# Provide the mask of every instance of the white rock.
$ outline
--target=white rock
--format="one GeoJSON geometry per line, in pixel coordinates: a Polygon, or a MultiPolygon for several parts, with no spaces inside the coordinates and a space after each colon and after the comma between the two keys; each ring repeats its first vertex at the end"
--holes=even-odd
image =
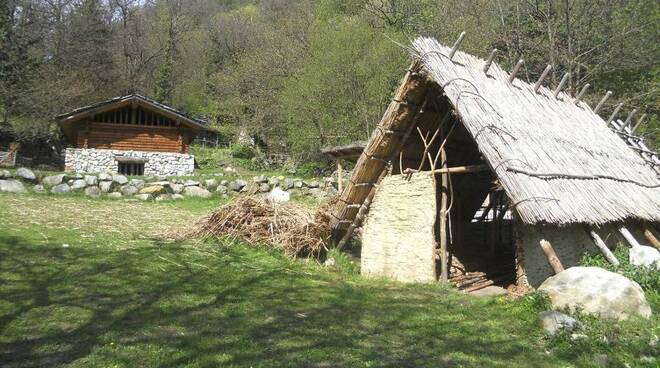
{"type": "Polygon", "coordinates": [[[103,172],[101,173],[99,173],[98,178],[100,181],[112,181],[113,179],[112,175],[111,173],[103,172]]]}
{"type": "Polygon", "coordinates": [[[638,246],[630,249],[629,254],[629,261],[631,265],[638,266],[655,267],[655,269],[660,270],[660,252],[656,249],[652,247],[648,246],[638,246]]]}
{"type": "Polygon", "coordinates": [[[579,324],[577,320],[563,313],[555,311],[547,311],[539,313],[539,318],[542,324],[544,329],[548,335],[552,336],[556,335],[560,331],[572,332],[579,324]]]}
{"type": "Polygon", "coordinates": [[[0,180],[0,192],[21,193],[27,192],[24,186],[20,181],[11,179],[9,180],[0,180]]]}
{"type": "Polygon", "coordinates": [[[287,192],[277,187],[276,186],[268,195],[268,197],[274,202],[280,203],[281,202],[288,202],[290,199],[290,193],[287,192]]]}
{"type": "Polygon", "coordinates": [[[70,192],[71,192],[71,188],[68,184],[64,183],[57,185],[52,188],[51,189],[51,193],[56,194],[66,194],[70,192]]]}
{"type": "Polygon", "coordinates": [[[85,188],[84,192],[86,196],[93,198],[99,198],[101,195],[101,190],[96,186],[90,186],[86,188],[85,188]]]}
{"type": "Polygon", "coordinates": [[[121,193],[117,192],[112,192],[107,195],[108,198],[113,199],[118,199],[123,197],[121,193]]]}
{"type": "Polygon", "coordinates": [[[169,185],[171,189],[174,194],[178,194],[182,193],[184,189],[184,185],[180,184],[173,183],[169,184],[169,185]]]}
{"type": "Polygon", "coordinates": [[[581,308],[585,312],[608,318],[625,319],[632,315],[639,315],[649,319],[652,312],[649,304],[646,300],[642,289],[637,283],[621,275],[596,267],[571,267],[549,278],[538,289],[548,294],[554,308],[558,309],[567,308],[574,310],[581,308]]]}
{"type": "Polygon", "coordinates": [[[112,180],[120,185],[124,185],[128,183],[129,181],[127,177],[123,175],[118,174],[114,174],[112,177],[112,180]]]}
{"type": "Polygon", "coordinates": [[[210,198],[212,195],[212,193],[205,189],[197,186],[186,186],[183,192],[184,196],[193,197],[206,198],[210,198]]]}
{"type": "Polygon", "coordinates": [[[34,192],[39,193],[45,193],[46,191],[46,190],[43,185],[35,185],[33,189],[34,192]]]}
{"type": "Polygon", "coordinates": [[[180,200],[186,198],[183,195],[179,194],[173,194],[171,197],[171,199],[176,200],[180,200]]]}
{"type": "Polygon", "coordinates": [[[84,178],[85,181],[88,186],[96,186],[98,183],[98,179],[96,176],[92,175],[85,175],[84,178]]]}
{"type": "Polygon", "coordinates": [[[113,183],[112,181],[102,181],[99,183],[99,187],[103,193],[107,193],[111,190],[113,183]]]}
{"type": "Polygon", "coordinates": [[[7,170],[2,169],[1,171],[0,169],[0,179],[7,179],[12,178],[12,173],[7,170]]]}
{"type": "Polygon", "coordinates": [[[54,186],[62,183],[66,177],[65,174],[58,174],[56,175],[48,176],[43,178],[42,180],[42,184],[47,187],[52,187],[54,186]]]}
{"type": "Polygon", "coordinates": [[[35,173],[31,170],[27,168],[23,167],[20,167],[16,172],[16,176],[22,179],[29,181],[36,181],[36,177],[35,173]]]}
{"type": "Polygon", "coordinates": [[[139,190],[135,187],[131,185],[125,185],[121,187],[121,193],[125,196],[130,196],[137,193],[138,191],[139,190]]]}
{"type": "Polygon", "coordinates": [[[134,198],[145,201],[153,199],[153,196],[150,194],[138,194],[134,196],[134,198]]]}
{"type": "Polygon", "coordinates": [[[77,179],[72,183],[71,188],[73,190],[79,190],[85,188],[87,185],[86,181],[82,179],[77,179]]]}

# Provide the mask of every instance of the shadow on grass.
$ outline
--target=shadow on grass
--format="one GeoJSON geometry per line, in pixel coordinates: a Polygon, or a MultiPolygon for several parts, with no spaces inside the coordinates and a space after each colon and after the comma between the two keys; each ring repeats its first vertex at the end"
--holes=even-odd
{"type": "Polygon", "coordinates": [[[79,366],[104,366],[213,367],[221,365],[242,366],[307,366],[330,367],[356,366],[551,366],[539,352],[528,322],[516,320],[502,308],[490,306],[487,317],[485,304],[438,288],[415,288],[393,284],[344,279],[325,272],[309,272],[309,268],[262,251],[240,248],[201,252],[176,244],[147,241],[140,248],[122,251],[90,247],[61,248],[61,244],[34,245],[20,237],[0,236],[0,367],[79,366]]]}

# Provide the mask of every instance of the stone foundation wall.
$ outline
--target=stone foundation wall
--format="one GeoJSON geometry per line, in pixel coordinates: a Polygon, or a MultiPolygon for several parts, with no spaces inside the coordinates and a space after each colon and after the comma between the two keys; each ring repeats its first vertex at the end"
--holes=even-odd
{"type": "Polygon", "coordinates": [[[144,169],[144,175],[184,176],[192,174],[194,169],[194,156],[187,154],[163,152],[126,151],[116,150],[67,148],[65,154],[65,170],[81,173],[90,173],[111,172],[116,173],[118,170],[118,157],[140,159],[145,160],[144,169]]]}
{"type": "Polygon", "coordinates": [[[386,277],[409,282],[431,282],[436,281],[434,252],[435,246],[434,224],[436,220],[436,202],[435,189],[432,177],[427,174],[415,174],[409,182],[398,175],[388,176],[380,183],[370,208],[362,233],[361,270],[363,275],[386,277]]]}
{"type": "MultiPolygon", "coordinates": [[[[516,244],[517,258],[522,264],[528,285],[535,288],[549,277],[555,275],[540,245],[540,240],[544,239],[550,242],[563,266],[566,269],[577,265],[585,253],[594,254],[600,254],[585,230],[584,225],[577,224],[564,227],[546,226],[531,226],[516,222],[514,226],[514,236],[516,244]]],[[[594,229],[612,251],[619,244],[628,247],[629,245],[619,233],[616,225],[603,225],[594,229]]],[[[645,239],[638,225],[633,222],[629,222],[624,225],[640,243],[645,244],[645,239]]]]}

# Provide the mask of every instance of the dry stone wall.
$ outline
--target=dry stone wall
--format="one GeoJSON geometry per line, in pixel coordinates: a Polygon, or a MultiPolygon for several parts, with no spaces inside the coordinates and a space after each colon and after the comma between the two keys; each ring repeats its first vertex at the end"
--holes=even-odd
{"type": "Polygon", "coordinates": [[[380,184],[374,197],[363,229],[362,240],[361,269],[364,275],[387,277],[406,282],[431,282],[436,280],[434,255],[435,243],[434,225],[436,218],[436,208],[435,189],[432,177],[426,173],[414,174],[409,182],[399,175],[387,176],[380,184]]]}
{"type": "Polygon", "coordinates": [[[164,152],[124,151],[119,150],[93,149],[67,148],[65,154],[65,170],[81,173],[90,173],[111,172],[116,173],[118,170],[118,163],[117,158],[127,158],[144,160],[144,175],[184,176],[192,174],[194,170],[194,156],[188,154],[164,152]]]}

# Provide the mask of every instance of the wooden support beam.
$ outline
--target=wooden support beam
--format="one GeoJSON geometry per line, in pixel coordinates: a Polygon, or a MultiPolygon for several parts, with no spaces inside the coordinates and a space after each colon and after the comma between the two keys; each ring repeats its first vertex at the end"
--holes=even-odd
{"type": "Polygon", "coordinates": [[[591,85],[588,83],[586,84],[585,84],[577,96],[574,102],[576,105],[580,102],[584,95],[591,85]]]}
{"type": "Polygon", "coordinates": [[[549,263],[553,270],[555,274],[562,272],[564,268],[556,254],[556,253],[550,242],[549,242],[544,239],[543,238],[540,242],[541,247],[547,258],[549,263]]]}
{"type": "Polygon", "coordinates": [[[514,67],[512,71],[508,80],[509,83],[512,83],[516,77],[521,68],[524,63],[524,59],[520,59],[514,67]]]}
{"type": "Polygon", "coordinates": [[[620,130],[625,132],[626,127],[630,124],[634,116],[638,111],[636,108],[631,111],[622,125],[620,129],[620,130]]]}
{"type": "MultiPolygon", "coordinates": [[[[440,256],[441,268],[440,281],[448,281],[448,270],[449,270],[447,249],[448,237],[447,225],[448,217],[447,208],[448,210],[449,194],[449,177],[448,173],[443,173],[441,176],[441,195],[439,217],[440,256]]],[[[441,146],[440,151],[440,162],[443,169],[447,169],[447,158],[445,149],[441,146]]]]}
{"type": "MultiPolygon", "coordinates": [[[[484,164],[479,164],[475,165],[459,166],[449,168],[445,167],[446,168],[436,169],[429,172],[436,174],[444,174],[448,173],[453,174],[457,174],[472,173],[479,172],[488,171],[489,169],[488,165],[484,164]]],[[[420,172],[421,171],[409,168],[404,170],[405,174],[420,172]]]]}
{"type": "Polygon", "coordinates": [[[653,245],[656,249],[660,249],[660,242],[655,236],[652,231],[648,226],[643,226],[643,231],[644,235],[651,245],[653,245]]]}
{"type": "Polygon", "coordinates": [[[606,122],[608,125],[614,120],[616,116],[619,112],[623,105],[623,103],[619,103],[615,108],[614,110],[606,122]]]}
{"type": "Polygon", "coordinates": [[[536,92],[537,93],[540,88],[541,87],[543,82],[549,73],[552,69],[552,65],[548,64],[537,81],[534,86],[534,92],[536,92]]]}
{"type": "Polygon", "coordinates": [[[598,113],[600,110],[604,105],[607,100],[612,95],[612,91],[607,91],[605,95],[603,97],[599,102],[593,111],[595,112],[593,113],[598,113]]]}
{"type": "Polygon", "coordinates": [[[591,227],[587,226],[585,229],[588,234],[594,243],[594,244],[601,252],[607,260],[607,261],[616,266],[620,264],[618,260],[610,250],[602,239],[591,227]]]}
{"type": "Polygon", "coordinates": [[[487,74],[490,67],[495,58],[498,51],[498,49],[494,48],[491,52],[486,62],[483,69],[484,73],[487,74]]]}
{"type": "Polygon", "coordinates": [[[338,193],[339,191],[340,195],[343,190],[343,174],[342,161],[341,159],[337,159],[336,162],[337,173],[338,179],[338,193]]]}
{"type": "Polygon", "coordinates": [[[555,98],[557,98],[559,94],[564,87],[564,86],[567,82],[571,74],[572,73],[565,73],[556,89],[555,90],[553,94],[555,98]]]}
{"type": "Polygon", "coordinates": [[[647,116],[647,115],[645,112],[639,119],[633,128],[632,127],[631,133],[634,133],[641,125],[647,116]]]}
{"type": "Polygon", "coordinates": [[[617,229],[620,233],[633,248],[642,246],[641,245],[641,244],[637,241],[626,227],[622,225],[617,229]]]}
{"type": "Polygon", "coordinates": [[[466,33],[464,30],[459,36],[458,38],[452,47],[452,48],[448,56],[449,59],[452,60],[455,54],[463,41],[464,37],[465,37],[466,33]]]}

